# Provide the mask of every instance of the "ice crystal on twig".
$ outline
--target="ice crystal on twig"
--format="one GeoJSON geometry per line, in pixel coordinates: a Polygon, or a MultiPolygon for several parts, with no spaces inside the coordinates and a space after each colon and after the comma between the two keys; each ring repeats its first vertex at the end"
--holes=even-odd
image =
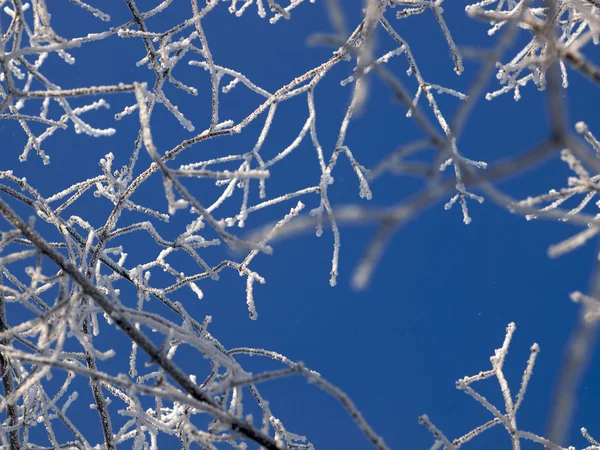
{"type": "Polygon", "coordinates": [[[433,435],[435,439],[433,449],[443,448],[447,450],[454,450],[458,449],[488,430],[498,425],[503,426],[508,434],[512,444],[512,448],[516,450],[520,448],[521,441],[528,440],[556,450],[575,450],[574,447],[563,448],[536,434],[520,429],[517,425],[517,413],[524,399],[528,385],[533,373],[535,362],[540,350],[538,345],[534,343],[530,349],[530,355],[523,373],[521,384],[517,393],[513,394],[508,384],[504,371],[504,364],[516,327],[514,323],[510,323],[506,330],[506,335],[502,347],[495,350],[494,355],[490,357],[492,368],[471,376],[467,376],[457,381],[456,387],[470,396],[490,412],[493,418],[458,438],[451,440],[433,424],[427,415],[420,416],[419,422],[427,428],[433,435]],[[494,405],[485,397],[474,389],[471,385],[490,378],[495,378],[499,385],[504,401],[503,407],[494,405]]]}

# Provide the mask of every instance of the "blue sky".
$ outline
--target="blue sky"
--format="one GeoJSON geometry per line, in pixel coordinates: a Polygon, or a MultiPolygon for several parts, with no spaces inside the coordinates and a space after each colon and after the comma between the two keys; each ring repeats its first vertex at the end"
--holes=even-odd
{"type": "MultiPolygon", "coordinates": [[[[177,299],[199,319],[212,315],[211,331],[226,347],[249,346],[273,350],[304,363],[344,390],[392,449],[428,448],[433,438],[416,420],[424,412],[450,437],[457,437],[492,418],[482,406],[454,388],[456,379],[490,368],[489,358],[503,341],[506,325],[513,320],[518,326],[507,361],[507,376],[516,392],[533,341],[542,348],[518,421],[522,428],[542,435],[564,348],[579,311],[568,297],[573,290],[586,291],[597,249],[595,242],[556,260],[546,256],[548,246],[570,236],[577,228],[569,224],[525,220],[488,201],[469,205],[473,223],[464,226],[459,207],[444,211],[445,200],[424,211],[394,235],[367,289],[356,293],[350,286],[350,275],[375,229],[371,226],[343,226],[339,280],[335,288],[328,286],[333,237],[329,229],[318,239],[313,232],[276,242],[273,255],[258,255],[253,268],[266,278],[266,285],[257,285],[254,292],[259,319],[251,322],[245,303],[245,280],[233,272],[222,272],[219,282],[203,281],[204,299],[198,300],[191,291],[181,291],[177,299]]],[[[291,20],[272,25],[258,17],[252,6],[242,18],[233,17],[222,4],[203,22],[215,63],[237,70],[271,92],[330,57],[332,48],[307,46],[309,35],[332,30],[321,0],[295,8],[291,20]]],[[[99,173],[98,160],[112,151],[117,168],[128,161],[139,123],[136,113],[116,123],[112,116],[134,101],[132,94],[107,97],[111,109],[91,112],[86,118],[95,126],[113,126],[117,131],[113,137],[95,138],[60,130],[45,143],[52,162],[45,167],[33,153],[24,164],[17,161],[26,138],[15,123],[0,122],[3,155],[0,168],[25,177],[46,196],[99,173]]],[[[543,94],[529,85],[516,103],[510,94],[489,102],[479,101],[458,145],[464,156],[490,163],[526,150],[547,135],[543,94]]],[[[294,432],[307,435],[317,449],[368,448],[368,444],[338,403],[300,378],[275,381],[261,387],[275,414],[294,432]]],[[[73,50],[76,65],[68,66],[54,54],[44,66],[44,73],[64,88],[155,80],[152,71],[134,64],[146,53],[140,40],[114,37],[73,50]]],[[[365,111],[350,124],[348,144],[361,164],[370,167],[395,148],[422,135],[382,81],[372,76],[365,111]]],[[[398,30],[409,43],[423,74],[429,81],[464,92],[476,74],[478,63],[466,60],[464,75],[456,76],[445,40],[431,13],[398,22],[398,30]]],[[[327,158],[331,153],[352,90],[338,85],[354,68],[347,63],[332,70],[315,90],[318,133],[327,158]]],[[[309,138],[291,156],[275,167],[266,188],[272,197],[318,183],[319,169],[309,138]]],[[[210,121],[210,83],[206,71],[180,62],[175,73],[180,80],[199,88],[196,98],[170,87],[165,92],[200,132],[210,121]]],[[[518,199],[564,186],[569,172],[557,158],[497,185],[518,199]]],[[[281,105],[262,151],[273,156],[294,139],[308,116],[304,96],[281,105]]],[[[565,93],[572,124],[582,119],[599,135],[600,121],[592,108],[600,99],[596,86],[572,71],[569,88],[565,93]]],[[[448,2],[444,16],[458,46],[490,47],[496,40],[487,36],[487,27],[466,17],[463,2],[448,2]]],[[[251,150],[264,118],[239,135],[192,146],[181,156],[181,162],[251,150]]],[[[68,38],[104,29],[106,25],[69,3],[58,5],[48,2],[55,31],[68,38]]],[[[600,396],[600,365],[594,360],[581,386],[574,430],[583,425],[600,437],[595,410],[600,396]]],[[[410,198],[424,186],[420,179],[390,176],[373,183],[373,205],[391,205],[410,198]]],[[[160,105],[152,119],[153,138],[162,153],[191,135],[160,105]]],[[[358,197],[359,183],[346,160],[338,163],[330,191],[332,203],[370,204],[358,197]]],[[[261,98],[239,86],[221,98],[221,118],[239,121],[256,107],[261,98]]],[[[95,226],[101,226],[112,205],[89,195],[69,212],[87,218],[95,226]]],[[[151,30],[162,31],[190,16],[189,4],[178,0],[163,14],[147,22],[151,30]]],[[[134,197],[137,202],[167,210],[161,181],[157,174],[134,197]]],[[[132,264],[145,261],[157,254],[146,237],[130,234],[125,243],[132,264]]],[[[286,214],[296,202],[288,202],[249,219],[243,233],[286,214]]],[[[505,449],[511,442],[502,430],[494,430],[482,435],[472,448],[505,449]]],[[[116,25],[130,20],[124,1],[101,5],[116,25]]],[[[414,91],[415,80],[406,76],[407,61],[399,56],[388,67],[414,91]]],[[[208,184],[189,182],[189,188],[201,200],[214,198],[216,190],[208,184]]],[[[279,367],[272,362],[240,357],[240,361],[256,371],[279,367]]],[[[357,23],[360,1],[344,2],[350,29],[357,23]]],[[[450,119],[459,100],[441,95],[440,106],[450,119]]],[[[96,341],[107,348],[123,342],[118,334],[107,332],[96,341]]],[[[481,392],[501,402],[499,387],[490,380],[481,392]]],[[[207,260],[236,257],[222,246],[218,251],[207,251],[207,260]]],[[[180,211],[164,231],[185,225],[188,212],[180,211]]],[[[380,33],[377,48],[380,53],[391,49],[392,41],[380,33]]],[[[84,416],[89,402],[83,394],[73,407],[84,416]]],[[[185,361],[184,365],[202,374],[206,361],[185,361]]],[[[94,416],[81,429],[100,435],[94,416]]],[[[308,210],[318,206],[317,196],[304,198],[308,210]]],[[[576,430],[570,442],[581,447],[583,441],[576,430]]],[[[151,161],[144,152],[137,173],[151,161]]],[[[516,42],[509,54],[521,49],[516,42]]],[[[239,191],[232,207],[239,205],[239,191]]]]}

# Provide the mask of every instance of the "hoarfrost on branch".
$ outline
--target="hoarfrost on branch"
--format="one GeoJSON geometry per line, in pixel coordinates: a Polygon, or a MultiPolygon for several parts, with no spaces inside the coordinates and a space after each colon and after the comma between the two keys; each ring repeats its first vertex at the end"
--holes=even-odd
{"type": "MultiPolygon", "coordinates": [[[[297,374],[338,400],[374,448],[387,449],[384,441],[345,393],[304,365],[270,350],[245,347],[227,349],[209,330],[212,317],[194,318],[180,299],[187,289],[201,300],[205,279],[217,280],[223,271],[234,271],[244,278],[246,303],[250,319],[259,320],[261,296],[255,287],[267,281],[252,263],[261,253],[271,253],[276,241],[313,228],[318,236],[330,232],[333,240],[329,284],[336,286],[345,224],[372,222],[378,227],[353,273],[352,286],[365,289],[391,237],[407,222],[440,200],[447,210],[459,205],[465,225],[477,219],[477,204],[487,200],[526,218],[570,221],[582,230],[548,249],[553,258],[584,245],[599,233],[600,214],[593,212],[600,186],[600,143],[585,122],[568,123],[563,96],[572,71],[600,83],[600,70],[587,54],[599,42],[600,6],[595,0],[518,1],[484,0],[465,7],[468,18],[489,23],[490,49],[484,52],[457,45],[444,16],[444,0],[366,0],[359,23],[349,24],[338,0],[206,0],[164,0],[150,10],[136,0],[124,0],[130,20],[118,24],[101,8],[80,0],[71,0],[79,14],[93,14],[101,29],[82,36],[62,36],[52,27],[53,1],[0,0],[0,119],[17,122],[23,134],[22,164],[35,157],[51,164],[50,143],[71,130],[102,139],[115,139],[116,128],[95,125],[88,112],[110,108],[110,97],[127,98],[127,106],[113,115],[116,121],[132,120],[140,128],[133,147],[105,153],[96,175],[44,196],[33,181],[19,176],[22,166],[0,171],[0,213],[4,218],[0,240],[0,374],[2,381],[0,440],[3,449],[67,448],[112,450],[122,445],[139,449],[158,449],[159,435],[174,435],[186,450],[195,443],[204,448],[246,448],[249,441],[269,449],[313,448],[308,438],[288,430],[261,391],[261,383],[297,374]],[[322,2],[335,33],[311,35],[309,43],[333,48],[332,56],[281,86],[262,86],[233,67],[222,66],[221,55],[212,52],[205,26],[218,8],[228,8],[233,22],[253,13],[279,27],[294,19],[295,8],[316,8],[322,2]],[[497,162],[461,147],[460,137],[478,101],[511,93],[517,101],[534,87],[545,92],[550,129],[545,141],[515,157],[497,162]],[[364,111],[374,77],[383,82],[422,135],[418,141],[402,141],[372,168],[360,163],[367,149],[354,147],[347,135],[355,117],[364,111]],[[45,63],[56,56],[70,66],[87,46],[102,40],[137,40],[144,49],[135,65],[148,68],[148,79],[79,87],[64,79],[54,80],[45,63]],[[422,14],[433,16],[449,52],[448,64],[458,76],[465,71],[464,57],[479,59],[479,69],[467,93],[436,83],[435,74],[420,70],[420,59],[402,33],[402,23],[422,14]],[[389,206],[337,205],[330,200],[340,159],[352,165],[358,197],[368,201],[374,197],[373,184],[386,175],[412,175],[423,179],[422,191],[389,206]],[[525,169],[554,154],[573,172],[560,189],[518,200],[497,188],[493,181],[525,169]],[[322,82],[340,65],[352,66],[352,75],[336,81],[350,93],[334,146],[324,146],[318,132],[323,123],[315,103],[322,82]],[[285,161],[297,157],[302,143],[312,146],[320,175],[281,195],[270,193],[270,177],[285,161]],[[271,154],[263,149],[282,103],[301,99],[305,119],[288,145],[271,154]],[[88,379],[103,436],[100,442],[78,429],[69,418],[69,408],[79,397],[73,386],[78,378],[88,379]],[[189,96],[210,93],[210,121],[199,124],[168,97],[173,87],[189,96]],[[257,100],[245,117],[232,121],[220,104],[223,97],[240,88],[252,92],[257,100]],[[248,145],[229,154],[204,159],[198,149],[204,142],[244,133],[248,145]],[[129,264],[127,242],[120,238],[130,233],[148,235],[155,245],[155,256],[147,262],[129,264]],[[152,116],[163,109],[180,123],[184,139],[170,149],[157,144],[161,129],[152,116]],[[130,352],[128,367],[114,367],[115,350],[101,348],[98,335],[119,328],[130,352]],[[100,226],[69,212],[92,193],[97,202],[108,202],[111,210],[100,226]],[[183,372],[176,360],[183,346],[210,360],[210,371],[200,376],[183,372]],[[161,209],[146,205],[134,195],[153,178],[161,179],[165,197],[161,209]],[[281,369],[254,374],[237,361],[239,355],[254,355],[279,361],[281,369]],[[187,225],[173,238],[161,235],[159,225],[176,216],[186,215],[187,225]],[[183,65],[208,76],[208,82],[192,86],[177,78],[183,65]],[[159,19],[184,6],[190,10],[187,19],[163,29],[159,19]],[[219,194],[209,201],[190,185],[191,178],[217,187],[219,194]],[[255,222],[256,211],[277,208],[279,219],[269,224],[255,222]],[[440,96],[454,97],[458,106],[451,116],[440,105],[440,96]],[[149,302],[162,303],[170,318],[145,310],[149,302]],[[230,259],[216,259],[212,246],[235,250],[230,259]],[[515,50],[510,46],[519,34],[529,36],[525,47],[515,50]],[[154,283],[151,275],[161,270],[170,283],[154,283]],[[5,304],[18,304],[21,314],[7,314],[5,304]],[[410,157],[434,150],[427,163],[410,157]],[[117,429],[111,418],[118,414],[128,419],[117,429]],[[401,61],[407,73],[395,73],[391,63],[401,61]],[[177,158],[194,152],[194,162],[179,163],[177,158]],[[47,384],[54,378],[61,380],[57,392],[47,384]],[[230,212],[238,191],[242,201],[230,212]],[[256,407],[261,417],[246,413],[256,407]],[[145,165],[142,151],[153,161],[145,165]]],[[[539,347],[532,346],[519,391],[512,395],[502,369],[515,326],[510,324],[503,347],[491,359],[493,368],[459,381],[457,386],[484,406],[494,418],[452,442],[424,415],[420,420],[435,436],[434,448],[457,449],[492,426],[504,426],[516,450],[524,438],[555,449],[561,448],[573,409],[573,378],[566,375],[548,439],[517,428],[516,417],[532,373],[539,347]],[[472,382],[496,376],[504,399],[503,409],[493,405],[470,386],[472,382]]],[[[599,312],[600,291],[588,295],[576,291],[571,298],[582,305],[581,338],[584,357],[589,351],[599,312]]],[[[568,370],[583,371],[586,357],[572,360],[568,370]]],[[[585,429],[581,431],[593,449],[600,446],[585,429]]],[[[423,29],[429,40],[436,33],[423,29]]]]}

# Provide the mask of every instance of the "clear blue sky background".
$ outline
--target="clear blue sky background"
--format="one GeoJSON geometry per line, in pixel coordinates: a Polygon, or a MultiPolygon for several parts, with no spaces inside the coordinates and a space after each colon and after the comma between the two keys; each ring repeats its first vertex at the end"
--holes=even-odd
{"type": "MultiPolygon", "coordinates": [[[[595,243],[554,261],[546,256],[547,247],[578,231],[573,225],[524,220],[487,201],[482,205],[471,203],[472,225],[464,226],[458,206],[446,212],[441,201],[395,234],[367,290],[357,293],[350,288],[350,275],[374,229],[369,227],[343,227],[339,285],[333,289],[328,284],[333,238],[328,229],[320,239],[312,233],[276,243],[273,256],[258,255],[254,268],[268,280],[254,289],[259,320],[249,321],[245,300],[245,280],[232,272],[222,272],[220,282],[202,281],[205,298],[199,301],[190,290],[181,290],[176,298],[199,319],[212,314],[211,332],[227,347],[250,346],[274,350],[307,365],[347,392],[392,449],[426,449],[434,440],[416,419],[425,412],[452,439],[492,418],[484,408],[454,388],[455,380],[490,368],[489,358],[502,342],[507,324],[513,320],[518,326],[506,365],[508,379],[516,393],[532,342],[538,342],[542,350],[518,421],[522,428],[542,435],[565,343],[578,311],[567,295],[574,290],[586,291],[595,254],[595,243]]],[[[327,59],[333,49],[307,47],[305,39],[313,33],[331,31],[322,0],[295,8],[291,20],[272,25],[258,18],[254,6],[241,18],[231,16],[222,4],[203,22],[216,63],[239,71],[270,92],[327,59]]],[[[139,122],[136,114],[115,123],[112,116],[134,100],[132,94],[106,97],[112,108],[86,114],[91,125],[116,127],[116,136],[101,139],[59,130],[44,146],[53,163],[45,168],[33,153],[25,164],[17,161],[26,138],[15,123],[0,122],[2,156],[0,168],[28,178],[46,196],[99,173],[98,159],[112,151],[117,168],[128,161],[139,122]]],[[[526,150],[545,137],[548,129],[543,109],[543,94],[528,86],[517,104],[510,94],[490,102],[480,101],[458,145],[468,158],[491,162],[526,150]]],[[[339,404],[302,379],[296,378],[261,386],[273,410],[290,431],[307,435],[318,449],[361,449],[369,446],[339,404]]],[[[146,54],[141,41],[114,37],[71,51],[77,61],[71,68],[53,54],[42,72],[64,88],[138,81],[154,82],[153,72],[134,63],[146,54]]],[[[361,164],[370,167],[398,145],[421,136],[383,83],[372,77],[366,111],[349,127],[348,144],[361,164]]],[[[479,65],[467,60],[462,77],[455,75],[447,45],[431,13],[394,24],[409,43],[426,80],[465,92],[479,65]]],[[[351,73],[353,65],[343,64],[331,71],[316,90],[317,126],[326,157],[330,156],[351,90],[338,84],[351,73]]],[[[319,171],[314,151],[308,139],[287,160],[274,167],[267,194],[272,197],[318,183],[319,171]]],[[[196,98],[169,87],[166,93],[200,132],[208,126],[210,114],[209,78],[206,71],[180,62],[174,75],[201,91],[196,98]]],[[[519,199],[564,186],[569,171],[556,159],[499,185],[519,199]]],[[[294,139],[308,115],[304,96],[282,104],[261,154],[273,156],[294,139]]],[[[74,37],[105,29],[106,25],[68,2],[48,2],[54,27],[61,36],[74,37]]],[[[567,98],[572,121],[585,120],[600,135],[600,121],[593,107],[600,99],[596,86],[571,71],[567,98]]],[[[486,35],[487,27],[466,17],[463,1],[446,3],[445,19],[458,45],[489,47],[496,41],[486,35]]],[[[263,118],[239,135],[192,146],[178,161],[184,162],[251,150],[262,124],[263,118]]],[[[600,365],[594,360],[581,387],[575,424],[600,437],[597,409],[600,365]]],[[[390,177],[373,184],[374,205],[391,205],[408,198],[422,186],[422,181],[404,177],[390,177]]],[[[160,105],[152,120],[154,140],[162,153],[191,135],[160,105]]],[[[221,98],[221,119],[240,120],[256,107],[260,99],[240,86],[221,98]]],[[[339,162],[330,191],[334,203],[360,202],[358,183],[347,161],[339,162]]],[[[102,226],[112,205],[89,195],[69,213],[88,218],[94,226],[102,226]]],[[[148,21],[151,31],[162,31],[192,15],[189,3],[177,0],[166,13],[148,21]]],[[[146,236],[130,234],[125,242],[130,267],[158,255],[146,236]]],[[[166,210],[160,177],[156,174],[133,200],[166,210]]],[[[81,412],[81,427],[101,439],[97,419],[86,410],[91,400],[82,381],[81,397],[72,408],[81,412]]],[[[502,449],[510,446],[508,435],[498,428],[479,438],[471,448],[502,449]]],[[[111,26],[130,20],[125,1],[94,2],[112,16],[111,26]]],[[[295,201],[249,218],[247,230],[285,214],[295,201]]],[[[217,192],[206,182],[188,184],[193,193],[207,204],[217,192]]],[[[415,80],[406,77],[407,61],[401,56],[388,65],[415,92],[415,80]]],[[[343,1],[350,29],[358,23],[361,1],[343,1]]],[[[239,358],[255,371],[279,367],[264,360],[239,358]]],[[[103,349],[123,344],[117,332],[97,339],[103,349]]],[[[440,106],[450,120],[458,99],[440,96],[440,106]]],[[[501,394],[491,379],[481,390],[501,406],[501,394]]],[[[185,366],[203,376],[208,365],[203,360],[187,360],[185,366]]],[[[391,39],[380,34],[378,52],[391,50],[391,39]]],[[[214,264],[231,254],[207,251],[207,259],[214,264]]],[[[188,215],[180,210],[170,226],[182,227],[188,215]]],[[[118,346],[117,362],[126,359],[129,348],[118,346]]],[[[307,209],[318,206],[318,197],[307,197],[307,209]]],[[[577,431],[570,442],[581,447],[583,442],[577,431]]],[[[144,11],[158,2],[137,2],[144,11]]],[[[137,174],[150,160],[144,153],[137,174]]],[[[239,192],[231,204],[238,206],[242,196],[239,192]]],[[[127,365],[113,369],[125,373],[127,365]]],[[[175,234],[163,225],[160,231],[175,234]]]]}

